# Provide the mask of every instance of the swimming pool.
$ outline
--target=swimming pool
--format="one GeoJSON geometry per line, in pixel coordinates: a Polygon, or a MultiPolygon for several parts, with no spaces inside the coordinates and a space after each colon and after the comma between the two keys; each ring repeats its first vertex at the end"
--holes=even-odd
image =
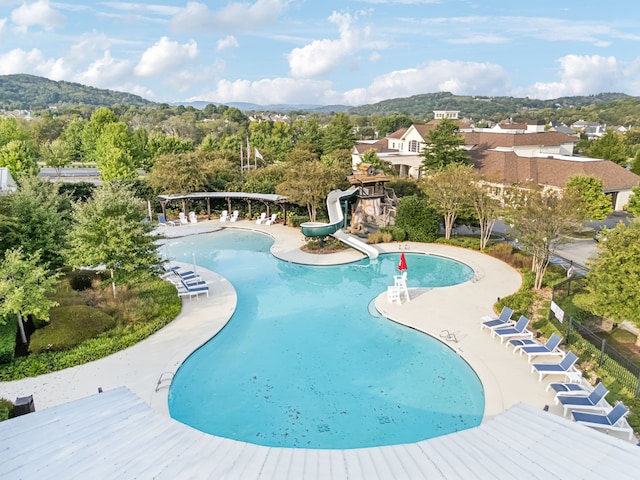
{"type": "MultiPolygon", "coordinates": [[[[177,260],[202,266],[223,275],[234,285],[238,295],[238,306],[227,326],[186,360],[176,373],[169,392],[169,410],[173,418],[207,433],[260,445],[279,447],[341,449],[410,443],[479,425],[484,409],[484,395],[481,383],[471,368],[447,346],[428,336],[369,313],[369,303],[392,282],[400,254],[382,254],[374,265],[367,259],[344,266],[313,267],[280,261],[269,254],[272,238],[255,232],[224,230],[216,233],[171,240],[168,253],[177,260]]],[[[409,287],[430,287],[456,284],[473,278],[473,271],[464,264],[436,256],[407,254],[409,287]]]]}

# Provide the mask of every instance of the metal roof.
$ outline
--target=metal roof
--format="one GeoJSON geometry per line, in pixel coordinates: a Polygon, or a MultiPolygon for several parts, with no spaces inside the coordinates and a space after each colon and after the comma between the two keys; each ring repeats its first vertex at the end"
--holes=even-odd
{"type": "Polygon", "coordinates": [[[76,401],[28,414],[0,423],[0,478],[73,479],[77,478],[258,479],[441,479],[560,478],[564,480],[590,478],[636,479],[640,470],[640,450],[631,443],[582,426],[561,417],[521,403],[475,428],[413,444],[348,450],[313,450],[263,447],[208,435],[157,413],[124,386],[76,401]]]}

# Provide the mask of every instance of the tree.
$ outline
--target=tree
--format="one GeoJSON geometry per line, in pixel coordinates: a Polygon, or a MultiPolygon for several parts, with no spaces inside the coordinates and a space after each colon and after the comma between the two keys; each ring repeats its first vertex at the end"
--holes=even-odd
{"type": "Polygon", "coordinates": [[[603,136],[591,142],[590,146],[587,148],[586,153],[591,157],[609,160],[620,165],[626,165],[628,158],[627,148],[621,135],[613,130],[607,130],[603,136]]]}
{"type": "Polygon", "coordinates": [[[440,170],[435,172],[428,176],[423,178],[421,185],[421,189],[426,195],[430,205],[439,213],[443,216],[445,236],[446,240],[451,237],[451,233],[457,217],[471,209],[468,193],[471,184],[475,179],[471,166],[452,163],[445,166],[440,170]]]}
{"type": "Polygon", "coordinates": [[[640,218],[640,185],[639,185],[632,188],[632,194],[629,199],[627,207],[627,211],[636,217],[636,219],[640,218]]]}
{"type": "Polygon", "coordinates": [[[460,163],[464,164],[469,162],[467,152],[461,148],[465,145],[465,140],[463,136],[458,133],[458,126],[452,119],[444,119],[436,126],[430,130],[426,144],[422,154],[424,157],[423,166],[424,170],[428,172],[441,169],[450,164],[456,163],[460,163]]]}
{"type": "Polygon", "coordinates": [[[33,151],[30,147],[28,143],[22,140],[13,140],[0,147],[0,167],[6,167],[14,178],[18,179],[21,177],[37,175],[38,167],[36,157],[33,151]]]}
{"type": "Polygon", "coordinates": [[[376,149],[370,149],[365,152],[362,157],[362,162],[365,163],[371,164],[375,169],[380,170],[387,174],[396,174],[396,171],[390,163],[381,159],[377,154],[376,149]]]}
{"type": "Polygon", "coordinates": [[[355,144],[355,138],[353,132],[353,127],[350,122],[348,115],[345,113],[337,113],[331,120],[323,132],[322,141],[323,154],[327,154],[339,149],[347,149],[351,150],[355,144]]]}
{"type": "Polygon", "coordinates": [[[190,152],[179,154],[169,154],[163,155],[157,158],[151,172],[147,175],[147,179],[150,185],[158,192],[165,194],[185,194],[204,190],[208,182],[209,170],[209,164],[207,154],[203,152],[190,152]]]}
{"type": "Polygon", "coordinates": [[[284,181],[277,186],[276,190],[278,194],[289,197],[290,202],[306,207],[309,215],[310,221],[316,221],[317,210],[323,206],[330,191],[341,186],[344,182],[344,172],[341,168],[328,166],[319,161],[310,161],[304,163],[304,168],[296,169],[291,169],[285,174],[284,181]]]}
{"type": "Polygon", "coordinates": [[[471,183],[467,192],[469,202],[472,207],[480,229],[480,251],[485,249],[491,236],[494,224],[498,217],[498,212],[500,208],[498,200],[490,196],[485,186],[479,180],[471,183]]]}
{"type": "Polygon", "coordinates": [[[26,254],[19,248],[5,251],[3,260],[0,264],[0,315],[4,316],[9,314],[17,316],[18,326],[22,343],[26,344],[27,340],[24,328],[24,319],[30,315],[41,320],[48,321],[50,308],[59,305],[54,301],[50,300],[48,296],[54,289],[58,274],[49,273],[40,263],[39,252],[26,254]]]}
{"type": "MultiPolygon", "coordinates": [[[[612,318],[619,322],[627,320],[640,327],[640,291],[637,287],[640,283],[640,220],[635,219],[626,226],[621,222],[615,227],[607,232],[607,241],[597,243],[598,254],[588,263],[590,269],[586,276],[589,287],[593,294],[594,313],[612,318]]],[[[640,335],[637,336],[636,345],[640,347],[640,335]]]]}
{"type": "Polygon", "coordinates": [[[71,161],[71,159],[67,152],[66,145],[60,138],[47,142],[41,146],[40,151],[41,158],[44,160],[46,166],[55,169],[59,178],[61,173],[61,169],[69,165],[71,161]]]}
{"type": "Polygon", "coordinates": [[[640,150],[638,150],[635,155],[632,161],[631,166],[631,171],[636,174],[640,176],[640,150]]]}
{"type": "Polygon", "coordinates": [[[432,208],[428,204],[424,198],[417,195],[410,195],[400,199],[398,204],[395,225],[403,229],[407,232],[408,240],[420,242],[433,242],[437,237],[439,228],[438,213],[432,208]]]}
{"type": "Polygon", "coordinates": [[[408,128],[414,123],[412,118],[404,114],[392,114],[392,115],[381,117],[376,124],[376,128],[378,132],[378,137],[381,138],[386,137],[390,133],[392,133],[402,128],[408,128]]]}
{"type": "Polygon", "coordinates": [[[582,216],[583,220],[593,220],[600,221],[605,219],[613,210],[611,199],[603,192],[604,188],[604,182],[598,178],[588,175],[575,175],[570,178],[567,183],[566,188],[567,193],[576,197],[578,203],[578,207],[582,216]]]}
{"type": "Polygon", "coordinates": [[[545,191],[537,185],[531,184],[529,188],[521,191],[521,196],[505,213],[506,220],[511,226],[512,234],[528,253],[532,255],[532,269],[535,275],[534,288],[539,290],[542,286],[542,282],[552,254],[556,247],[561,244],[569,241],[565,235],[572,231],[580,225],[580,214],[576,206],[576,200],[570,196],[562,196],[554,191],[545,191]]]}
{"type": "Polygon", "coordinates": [[[8,220],[0,225],[0,249],[4,251],[19,245],[26,255],[35,255],[37,251],[44,266],[51,269],[61,267],[63,263],[62,252],[66,244],[67,232],[69,225],[69,216],[72,207],[68,196],[59,193],[59,184],[35,178],[22,179],[17,191],[1,198],[0,210],[8,220]]]}
{"type": "Polygon", "coordinates": [[[132,154],[132,134],[128,126],[123,122],[114,122],[105,125],[96,143],[94,157],[102,180],[106,182],[117,180],[132,180],[138,178],[137,167],[132,154]]]}
{"type": "Polygon", "coordinates": [[[83,161],[96,162],[95,154],[97,143],[104,129],[108,124],[118,122],[118,118],[112,110],[107,107],[100,107],[94,111],[89,121],[82,127],[82,141],[83,161]]]}
{"type": "Polygon", "coordinates": [[[84,204],[76,204],[73,216],[74,223],[69,233],[69,247],[67,254],[70,265],[76,268],[85,267],[95,268],[104,267],[110,274],[113,296],[117,297],[117,285],[129,284],[155,271],[155,267],[161,263],[157,252],[158,246],[154,243],[155,237],[150,234],[154,226],[146,220],[146,204],[136,197],[130,187],[123,185],[106,184],[94,192],[94,196],[84,204]]]}

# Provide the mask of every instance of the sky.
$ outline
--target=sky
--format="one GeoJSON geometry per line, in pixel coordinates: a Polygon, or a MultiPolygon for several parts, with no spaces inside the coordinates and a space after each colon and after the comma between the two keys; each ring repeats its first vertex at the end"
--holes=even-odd
{"type": "Polygon", "coordinates": [[[613,2],[569,0],[539,0],[520,2],[497,0],[336,0],[102,1],[0,0],[0,75],[22,73],[136,94],[156,102],[204,101],[214,103],[247,102],[260,104],[331,105],[364,105],[392,98],[446,91],[457,95],[508,96],[544,99],[611,92],[640,96],[640,14],[635,0],[613,2]]]}

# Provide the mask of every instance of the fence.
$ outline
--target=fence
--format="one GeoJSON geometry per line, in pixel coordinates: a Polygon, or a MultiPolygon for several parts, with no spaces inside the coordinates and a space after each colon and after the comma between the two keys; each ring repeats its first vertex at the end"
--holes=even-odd
{"type": "Polygon", "coordinates": [[[592,314],[573,307],[572,311],[578,319],[571,315],[567,315],[559,306],[562,300],[586,289],[586,279],[572,277],[555,286],[553,292],[551,308],[549,312],[549,319],[560,331],[565,333],[565,343],[567,347],[573,345],[581,350],[579,354],[585,359],[591,357],[597,366],[602,368],[618,380],[618,382],[637,397],[640,397],[640,366],[632,362],[622,353],[607,343],[606,339],[600,337],[597,332],[584,326],[581,322],[588,319],[602,321],[603,319],[592,314]]]}

